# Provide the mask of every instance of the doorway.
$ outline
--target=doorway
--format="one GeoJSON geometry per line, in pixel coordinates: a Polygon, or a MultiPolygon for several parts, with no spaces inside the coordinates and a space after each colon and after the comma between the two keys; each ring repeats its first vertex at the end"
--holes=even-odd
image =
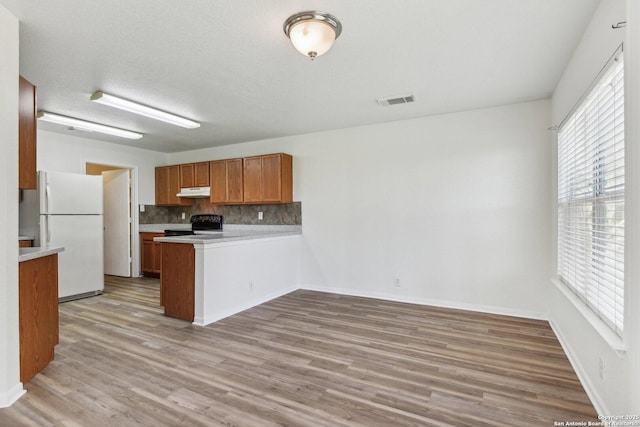
{"type": "Polygon", "coordinates": [[[133,277],[133,251],[136,240],[132,238],[134,234],[132,216],[134,209],[132,178],[133,170],[129,168],[117,166],[91,163],[86,163],[86,175],[99,175],[103,176],[104,216],[104,274],[123,277],[133,277]]]}

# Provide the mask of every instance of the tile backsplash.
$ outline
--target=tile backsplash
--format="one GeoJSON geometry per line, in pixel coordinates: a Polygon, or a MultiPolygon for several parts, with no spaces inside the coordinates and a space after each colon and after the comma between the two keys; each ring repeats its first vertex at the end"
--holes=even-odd
{"type": "Polygon", "coordinates": [[[280,225],[301,225],[301,202],[295,202],[287,204],[243,205],[211,205],[207,199],[196,199],[194,206],[179,206],[173,207],[145,205],[145,212],[139,212],[139,224],[188,224],[190,216],[195,214],[212,213],[223,215],[225,223],[230,224],[280,225]],[[263,220],[258,219],[258,212],[263,212],[263,220]],[[186,215],[182,220],[182,213],[186,215]]]}

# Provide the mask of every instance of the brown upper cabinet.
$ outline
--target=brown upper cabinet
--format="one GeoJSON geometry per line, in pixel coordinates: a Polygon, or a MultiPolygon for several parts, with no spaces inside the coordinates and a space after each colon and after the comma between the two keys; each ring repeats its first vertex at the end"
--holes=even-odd
{"type": "Polygon", "coordinates": [[[210,203],[215,204],[260,204],[291,203],[293,199],[293,191],[292,156],[281,153],[242,158],[227,159],[160,167],[156,167],[155,174],[156,206],[182,206],[194,204],[194,199],[176,197],[181,188],[198,187],[210,187],[210,203]]]}
{"type": "Polygon", "coordinates": [[[244,185],[243,183],[244,201],[247,203],[254,203],[262,201],[262,157],[260,156],[245,158],[243,171],[244,185]]]}
{"type": "Polygon", "coordinates": [[[169,183],[169,172],[167,167],[155,167],[155,199],[156,205],[160,206],[168,204],[168,197],[169,191],[168,187],[169,183]]]}
{"type": "Polygon", "coordinates": [[[18,185],[20,189],[37,189],[36,154],[37,147],[36,136],[36,87],[21,76],[19,78],[19,181],[18,185]]]}
{"type": "Polygon", "coordinates": [[[216,204],[238,204],[243,203],[243,159],[232,159],[213,161],[210,162],[210,175],[211,193],[210,202],[216,204]]]}
{"type": "Polygon", "coordinates": [[[171,166],[155,167],[155,200],[157,206],[189,206],[194,204],[194,199],[182,198],[176,196],[180,191],[180,177],[181,173],[179,164],[171,166]]]}
{"type": "Polygon", "coordinates": [[[180,165],[180,188],[199,187],[208,187],[210,184],[210,179],[209,162],[201,162],[197,163],[185,164],[180,165]]]}
{"type": "Polygon", "coordinates": [[[231,203],[241,203],[244,201],[243,190],[243,159],[233,159],[225,160],[226,172],[226,185],[227,201],[231,203]]]}
{"type": "Polygon", "coordinates": [[[243,171],[244,185],[244,203],[291,203],[293,199],[292,194],[293,187],[292,182],[292,158],[289,154],[279,153],[274,154],[251,157],[244,159],[243,171]]]}

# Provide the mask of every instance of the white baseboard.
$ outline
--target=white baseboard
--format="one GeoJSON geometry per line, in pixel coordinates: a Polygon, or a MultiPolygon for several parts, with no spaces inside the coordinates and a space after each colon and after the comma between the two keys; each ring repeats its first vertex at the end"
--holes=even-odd
{"type": "Polygon", "coordinates": [[[199,326],[204,326],[251,308],[299,289],[345,295],[379,299],[414,304],[456,309],[509,316],[523,318],[541,320],[547,320],[546,313],[535,312],[499,307],[424,298],[418,298],[387,293],[359,291],[346,288],[329,287],[306,284],[299,287],[293,287],[277,292],[269,294],[263,297],[244,304],[242,304],[215,314],[202,317],[195,317],[193,324],[199,326]]]}
{"type": "Polygon", "coordinates": [[[558,339],[578,378],[588,396],[596,411],[600,415],[608,415],[612,413],[607,408],[603,400],[598,393],[596,387],[594,386],[582,365],[563,335],[561,331],[553,321],[554,320],[549,320],[550,326],[558,339]]]}
{"type": "Polygon", "coordinates": [[[218,312],[212,315],[206,315],[203,317],[195,317],[193,324],[197,326],[206,326],[210,324],[259,305],[292,292],[299,289],[298,287],[292,287],[286,289],[268,294],[262,297],[243,304],[238,305],[220,312],[218,312]]]}
{"type": "Polygon", "coordinates": [[[464,303],[460,302],[434,299],[410,297],[403,295],[398,295],[380,292],[376,292],[362,291],[345,288],[328,287],[311,285],[301,285],[301,289],[315,291],[370,298],[380,299],[398,302],[440,307],[494,314],[523,318],[541,320],[548,320],[546,313],[526,311],[508,308],[475,304],[464,303]]]}
{"type": "Polygon", "coordinates": [[[0,393],[0,408],[5,408],[10,406],[17,401],[20,397],[26,393],[21,382],[19,382],[13,387],[5,393],[0,393]]]}

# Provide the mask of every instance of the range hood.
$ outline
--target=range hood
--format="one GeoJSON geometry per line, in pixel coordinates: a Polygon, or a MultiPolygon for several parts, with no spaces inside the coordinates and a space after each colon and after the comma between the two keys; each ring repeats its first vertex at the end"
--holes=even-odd
{"type": "Polygon", "coordinates": [[[181,188],[180,193],[177,194],[177,197],[192,198],[210,198],[210,187],[192,187],[190,188],[181,188]]]}

